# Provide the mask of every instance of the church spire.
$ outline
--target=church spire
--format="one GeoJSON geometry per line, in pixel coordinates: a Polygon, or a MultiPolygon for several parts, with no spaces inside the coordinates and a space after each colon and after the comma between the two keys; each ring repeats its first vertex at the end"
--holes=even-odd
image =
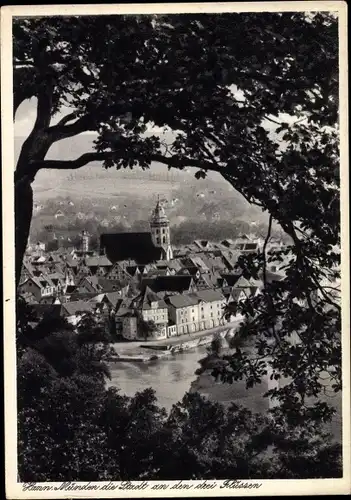
{"type": "Polygon", "coordinates": [[[163,251],[163,258],[169,260],[173,258],[173,252],[171,247],[170,238],[170,226],[169,221],[166,214],[163,206],[160,200],[159,194],[155,208],[152,213],[150,224],[151,234],[152,240],[155,246],[161,248],[163,251]]]}

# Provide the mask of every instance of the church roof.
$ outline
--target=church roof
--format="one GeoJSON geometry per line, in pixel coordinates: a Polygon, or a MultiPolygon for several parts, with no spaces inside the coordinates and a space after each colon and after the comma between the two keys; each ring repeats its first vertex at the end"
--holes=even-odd
{"type": "Polygon", "coordinates": [[[113,263],[125,260],[133,260],[139,264],[146,264],[161,259],[162,253],[162,249],[155,246],[153,242],[152,243],[151,233],[147,232],[126,232],[124,233],[105,233],[100,236],[100,247],[105,253],[108,259],[113,263]]]}

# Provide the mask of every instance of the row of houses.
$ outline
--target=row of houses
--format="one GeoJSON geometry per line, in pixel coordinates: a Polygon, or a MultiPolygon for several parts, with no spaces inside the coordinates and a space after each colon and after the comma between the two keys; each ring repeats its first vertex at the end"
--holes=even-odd
{"type": "MultiPolygon", "coordinates": [[[[245,279],[236,269],[236,263],[243,252],[234,247],[239,244],[237,240],[226,240],[221,243],[221,248],[215,248],[214,244],[202,241],[193,242],[197,251],[190,251],[185,247],[179,248],[172,259],[154,261],[147,264],[141,264],[130,259],[112,263],[105,254],[98,255],[86,248],[78,250],[34,253],[27,256],[24,262],[19,288],[20,294],[41,314],[46,310],[49,315],[52,307],[53,314],[64,317],[75,326],[85,312],[104,315],[112,321],[119,336],[129,340],[145,338],[161,339],[174,336],[188,334],[222,325],[235,318],[226,316],[225,311],[228,304],[259,294],[262,287],[262,280],[245,279]],[[149,325],[149,332],[141,326],[149,325]]],[[[272,265],[268,275],[269,279],[282,279],[272,265]]]]}
{"type": "Polygon", "coordinates": [[[224,296],[219,290],[206,290],[183,295],[179,294],[163,298],[147,286],[140,295],[127,303],[123,300],[116,311],[115,316],[118,331],[120,331],[123,337],[129,340],[144,338],[144,332],[139,330],[139,322],[141,317],[143,321],[155,323],[157,329],[149,333],[149,338],[162,339],[192,333],[225,324],[228,320],[224,316],[226,301],[224,296]]]}

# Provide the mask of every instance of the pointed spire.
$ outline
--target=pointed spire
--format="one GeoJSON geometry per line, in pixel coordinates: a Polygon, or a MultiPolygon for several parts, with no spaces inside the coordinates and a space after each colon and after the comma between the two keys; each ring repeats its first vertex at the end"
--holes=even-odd
{"type": "Polygon", "coordinates": [[[158,222],[162,221],[164,222],[168,222],[168,220],[167,216],[163,207],[160,199],[160,195],[158,195],[157,202],[154,210],[153,211],[151,221],[154,222],[158,222]]]}

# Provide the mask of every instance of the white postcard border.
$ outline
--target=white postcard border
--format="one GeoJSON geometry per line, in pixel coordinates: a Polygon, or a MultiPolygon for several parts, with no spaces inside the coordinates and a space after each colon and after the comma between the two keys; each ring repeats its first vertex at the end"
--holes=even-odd
{"type": "MultiPolygon", "coordinates": [[[[168,497],[196,496],[243,496],[345,494],[351,492],[350,479],[351,464],[350,443],[350,335],[349,306],[350,302],[349,273],[349,247],[348,136],[348,107],[347,36],[347,2],[310,1],[306,2],[290,2],[194,3],[164,4],[66,5],[14,6],[1,8],[1,68],[2,72],[1,91],[2,140],[3,148],[2,160],[3,218],[4,333],[5,427],[6,496],[11,499],[62,498],[168,497]],[[240,482],[231,480],[226,486],[224,481],[182,481],[183,486],[190,484],[191,488],[171,489],[178,481],[147,481],[143,489],[135,490],[123,487],[123,482],[90,482],[90,487],[97,486],[96,490],[61,489],[63,482],[36,483],[36,487],[46,487],[52,490],[32,489],[17,481],[17,429],[15,323],[15,276],[14,253],[14,192],[13,185],[14,163],[14,137],[12,91],[12,17],[17,16],[107,14],[238,12],[249,12],[272,11],[333,11],[339,14],[340,107],[341,221],[342,259],[342,324],[343,346],[342,356],[343,370],[343,459],[344,477],[340,479],[300,480],[253,480],[240,482]],[[217,486],[208,489],[195,487],[205,482],[217,486]],[[152,489],[157,484],[167,485],[166,489],[152,489]],[[243,487],[243,483],[251,484],[251,487],[243,487]],[[108,485],[113,489],[102,489],[108,485]]],[[[142,486],[143,481],[132,481],[133,486],[142,486]]],[[[82,487],[88,483],[76,482],[72,484],[82,487]]]]}

